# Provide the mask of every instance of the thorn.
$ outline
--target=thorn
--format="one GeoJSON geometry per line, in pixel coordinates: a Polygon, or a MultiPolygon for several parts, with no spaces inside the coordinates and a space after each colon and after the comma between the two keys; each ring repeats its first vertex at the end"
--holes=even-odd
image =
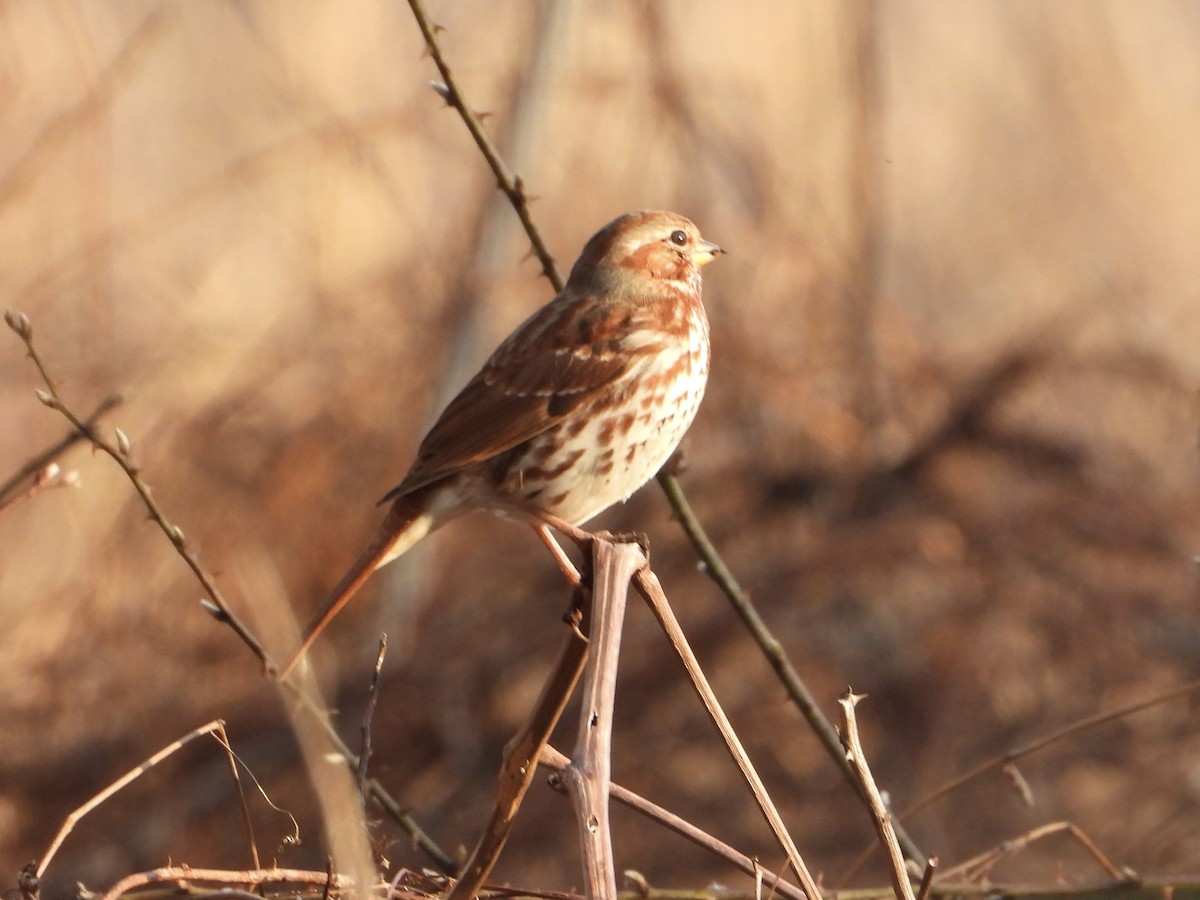
{"type": "Polygon", "coordinates": [[[478,121],[482,122],[485,121],[494,114],[490,111],[476,111],[474,114],[478,121]]]}

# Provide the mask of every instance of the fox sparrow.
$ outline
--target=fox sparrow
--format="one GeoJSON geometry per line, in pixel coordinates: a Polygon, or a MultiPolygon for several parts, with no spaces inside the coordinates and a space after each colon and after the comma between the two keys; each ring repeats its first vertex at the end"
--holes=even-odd
{"type": "Polygon", "coordinates": [[[420,539],[456,516],[482,509],[530,523],[568,575],[575,571],[549,532],[551,527],[578,541],[586,535],[576,527],[643,486],[670,457],[695,416],[705,388],[709,366],[709,328],[701,300],[700,267],[725,251],[702,238],[693,222],[671,212],[627,213],[605,226],[587,242],[563,291],[522,323],[493,353],[481,370],[450,403],[423,440],[409,474],[384,499],[391,507],[371,542],[331,592],[305,632],[302,646],[280,676],[284,679],[315,638],[375,570],[405,552],[420,539]]]}

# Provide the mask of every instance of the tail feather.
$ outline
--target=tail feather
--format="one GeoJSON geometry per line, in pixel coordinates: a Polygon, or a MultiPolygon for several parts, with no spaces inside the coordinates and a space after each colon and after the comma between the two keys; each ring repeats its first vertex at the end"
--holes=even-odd
{"type": "Polygon", "coordinates": [[[279,681],[285,680],[316,638],[357,592],[377,569],[406,552],[433,528],[433,517],[418,495],[408,494],[396,499],[368,545],[329,593],[304,630],[301,646],[279,674],[279,681]]]}

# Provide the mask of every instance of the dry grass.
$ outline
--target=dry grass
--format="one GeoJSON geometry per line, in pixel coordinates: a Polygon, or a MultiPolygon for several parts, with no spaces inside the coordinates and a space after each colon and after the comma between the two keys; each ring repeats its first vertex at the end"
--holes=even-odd
{"type": "MultiPolygon", "coordinates": [[[[597,226],[628,208],[678,208],[734,253],[705,273],[717,357],[709,397],[689,441],[688,495],[829,713],[847,683],[871,697],[857,712],[874,774],[900,810],[980,760],[1079,718],[1198,677],[1196,385],[1200,372],[1200,235],[1199,23],[1187,2],[903,2],[871,6],[705,3],[682,5],[435,4],[457,72],[533,196],[533,212],[562,266],[597,226]]],[[[434,73],[401,4],[134,3],[8,3],[0,14],[4,139],[0,152],[0,276],[5,304],[30,313],[41,350],[81,412],[118,389],[128,398],[116,415],[146,476],[234,601],[250,617],[274,590],[305,614],[376,523],[371,504],[400,477],[432,411],[549,290],[461,126],[425,85],[434,73]]],[[[121,772],[215,715],[275,802],[298,815],[304,844],[277,847],[290,823],[258,808],[260,846],[284,866],[324,868],[322,829],[284,710],[243,647],[196,608],[197,589],[108,460],[74,449],[82,489],[46,492],[1,514],[0,855],[11,872],[44,850],[66,813],[121,772]]],[[[376,771],[446,847],[472,843],[487,806],[501,748],[534,700],[556,645],[564,596],[541,552],[524,532],[487,519],[457,524],[364,593],[316,657],[337,676],[347,737],[353,736],[381,629],[391,646],[375,728],[376,771]]],[[[1071,819],[1119,863],[1162,875],[1190,870],[1199,856],[1194,698],[1065,741],[1022,763],[1036,803],[1027,808],[1002,776],[981,779],[907,822],[917,841],[949,865],[1039,823],[1071,819]]],[[[650,532],[656,569],[809,863],[831,882],[872,839],[869,820],[799,722],[650,489],[598,524],[650,532]]],[[[630,612],[617,713],[614,776],[774,866],[768,838],[648,617],[630,612]]],[[[49,873],[48,893],[164,864],[245,867],[245,842],[221,755],[189,746],[79,827],[49,873]]],[[[497,876],[526,885],[566,888],[579,880],[570,815],[559,797],[535,788],[497,876]]],[[[13,339],[0,354],[0,468],[7,472],[62,434],[63,422],[31,398],[35,375],[13,339]]],[[[617,860],[658,884],[698,885],[730,874],[708,858],[617,812],[617,860]]],[[[1095,872],[1074,847],[1048,840],[993,874],[1023,881],[1095,872]]],[[[394,863],[421,864],[403,836],[380,824],[380,848],[394,863]]]]}

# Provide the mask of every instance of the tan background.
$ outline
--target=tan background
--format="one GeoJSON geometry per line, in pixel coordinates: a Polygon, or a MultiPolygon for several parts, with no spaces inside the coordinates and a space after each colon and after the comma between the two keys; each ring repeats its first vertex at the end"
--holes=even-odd
{"type": "MultiPolygon", "coordinates": [[[[593,230],[627,208],[676,208],[733,253],[705,272],[716,357],[709,396],[688,444],[688,495],[828,713],[847,683],[871,696],[859,710],[873,767],[899,809],[979,761],[1080,718],[1200,676],[1195,390],[1200,370],[1200,16],[1189,2],[435,3],[431,7],[464,88],[536,198],[532,211],[564,268],[593,230]]],[[[32,317],[39,347],[79,412],[116,390],[128,399],[111,420],[129,435],[146,478],[241,612],[258,621],[284,597],[303,617],[375,526],[373,502],[399,478],[436,408],[549,289],[462,126],[426,85],[436,75],[406,6],[397,2],[23,2],[0,9],[0,292],[32,317]]],[[[304,844],[280,849],[287,820],[257,805],[262,850],[284,864],[324,866],[321,831],[279,700],[242,646],[196,607],[199,590],[109,460],[79,448],[65,460],[83,487],[47,492],[0,514],[0,858],[7,874],[43,851],[65,814],[119,774],[210,716],[227,717],[236,748],[277,803],[300,818],[304,844]]],[[[484,815],[501,748],[534,699],[558,639],[565,595],[548,560],[527,532],[486,518],[456,524],[374,583],[323,641],[316,659],[339,683],[344,735],[354,741],[378,632],[392,636],[376,730],[377,772],[446,848],[471,843],[484,815]]],[[[1027,808],[998,773],[911,819],[920,845],[951,864],[1040,823],[1070,818],[1118,861],[1155,874],[1193,870],[1200,853],[1200,741],[1193,698],[1060,743],[1021,765],[1037,804],[1027,808]]],[[[813,868],[833,882],[870,838],[869,826],[672,524],[653,487],[597,524],[649,531],[658,573],[813,868]]],[[[616,777],[778,867],[779,859],[648,616],[634,607],[628,625],[617,718],[616,777]]],[[[223,761],[214,746],[193,746],[98,812],[70,837],[49,875],[54,894],[174,860],[198,866],[246,866],[245,844],[223,761]]],[[[580,883],[572,820],[564,800],[537,786],[497,878],[550,889],[580,883]]],[[[13,336],[0,340],[0,463],[7,472],[64,432],[64,422],[33,399],[36,376],[13,336]]],[[[618,812],[617,861],[660,884],[749,883],[675,839],[618,812]]],[[[1055,839],[996,872],[998,878],[1098,877],[1074,847],[1055,839]]],[[[378,825],[379,848],[396,864],[425,862],[389,824],[378,825]]]]}

